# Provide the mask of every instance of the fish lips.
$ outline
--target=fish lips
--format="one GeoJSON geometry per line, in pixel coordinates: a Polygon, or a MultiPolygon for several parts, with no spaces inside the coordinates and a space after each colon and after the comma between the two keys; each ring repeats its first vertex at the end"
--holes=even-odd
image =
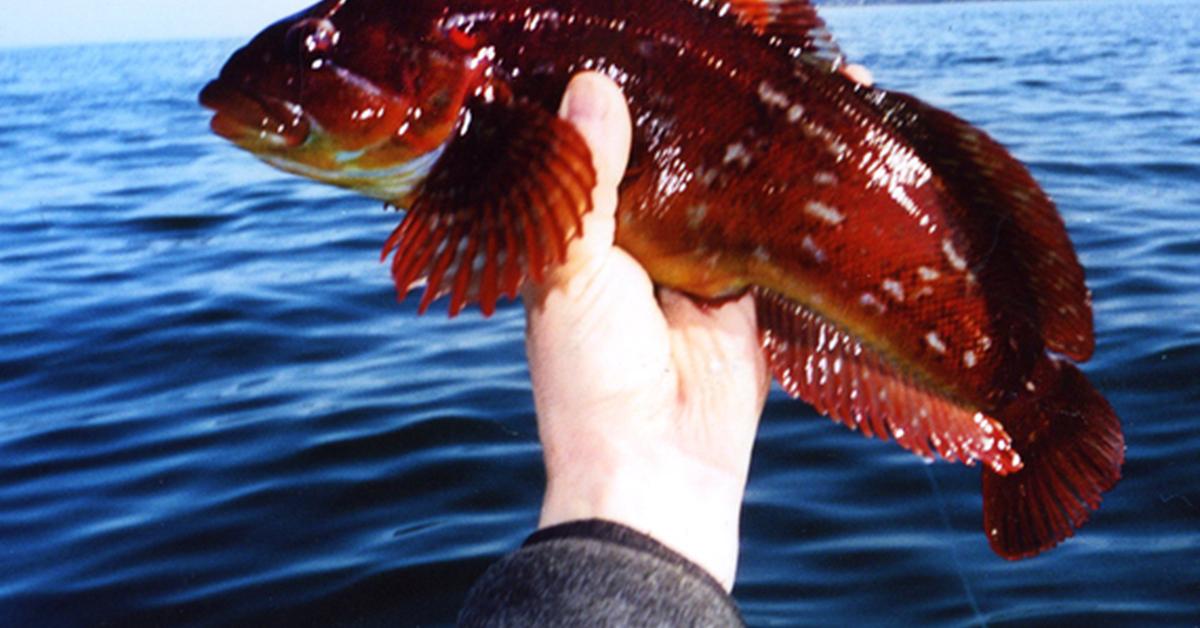
{"type": "Polygon", "coordinates": [[[200,93],[199,99],[200,105],[215,111],[209,126],[216,134],[248,149],[286,149],[298,147],[307,140],[312,130],[312,126],[299,105],[285,101],[251,94],[219,78],[207,84],[200,93]]]}

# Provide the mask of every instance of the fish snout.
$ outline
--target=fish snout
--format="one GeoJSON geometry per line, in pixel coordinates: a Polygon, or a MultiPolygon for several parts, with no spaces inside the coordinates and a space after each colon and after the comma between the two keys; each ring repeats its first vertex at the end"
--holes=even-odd
{"type": "Polygon", "coordinates": [[[200,105],[215,111],[210,125],[215,133],[250,150],[295,148],[307,140],[311,131],[311,125],[302,107],[297,104],[277,99],[254,95],[231,84],[227,79],[219,78],[205,85],[199,96],[200,105]]]}

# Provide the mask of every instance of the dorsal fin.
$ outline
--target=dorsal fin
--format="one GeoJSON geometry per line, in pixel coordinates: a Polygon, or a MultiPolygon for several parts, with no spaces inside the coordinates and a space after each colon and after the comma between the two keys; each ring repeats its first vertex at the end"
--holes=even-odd
{"type": "Polygon", "coordinates": [[[844,57],[812,3],[807,0],[731,0],[715,3],[718,11],[730,10],[737,16],[738,20],[774,44],[787,49],[791,56],[831,71],[839,69],[844,64],[844,57]]]}
{"type": "MultiPolygon", "coordinates": [[[[990,243],[1010,256],[1030,289],[1043,341],[1052,350],[1079,361],[1088,360],[1094,349],[1091,299],[1081,267],[1055,206],[1026,169],[990,136],[960,118],[901,93],[867,88],[867,99],[939,174],[950,192],[971,212],[962,218],[981,231],[990,243]]],[[[985,251],[968,252],[966,263],[985,272],[998,257],[985,251]]]]}

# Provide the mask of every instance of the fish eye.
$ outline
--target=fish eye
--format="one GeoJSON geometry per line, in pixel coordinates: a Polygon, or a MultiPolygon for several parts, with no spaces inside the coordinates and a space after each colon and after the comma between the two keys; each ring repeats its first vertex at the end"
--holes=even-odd
{"type": "Polygon", "coordinates": [[[306,19],[298,22],[289,29],[286,38],[286,45],[288,50],[292,51],[304,60],[324,57],[331,53],[336,46],[340,38],[340,33],[328,19],[306,19]]]}

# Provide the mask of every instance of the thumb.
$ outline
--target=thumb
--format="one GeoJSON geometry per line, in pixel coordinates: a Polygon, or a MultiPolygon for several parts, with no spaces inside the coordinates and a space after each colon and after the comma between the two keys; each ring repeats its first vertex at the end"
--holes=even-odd
{"type": "Polygon", "coordinates": [[[585,141],[591,153],[596,174],[596,185],[592,192],[593,209],[583,217],[583,236],[571,242],[565,262],[551,270],[540,285],[530,282],[526,284],[525,294],[535,302],[553,288],[565,286],[571,279],[594,272],[601,268],[613,249],[618,188],[628,161],[632,131],[628,109],[619,87],[604,75],[594,72],[586,72],[577,75],[569,82],[560,107],[559,116],[573,124],[585,141]]]}
{"type": "MultiPolygon", "coordinates": [[[[597,192],[614,192],[611,205],[615,206],[615,190],[621,179],[629,157],[631,137],[631,123],[623,95],[615,83],[603,75],[596,72],[586,72],[575,76],[569,83],[560,107],[559,115],[572,123],[584,138],[592,152],[593,160],[597,176],[597,192]]],[[[596,210],[607,209],[598,206],[596,210]]]]}

